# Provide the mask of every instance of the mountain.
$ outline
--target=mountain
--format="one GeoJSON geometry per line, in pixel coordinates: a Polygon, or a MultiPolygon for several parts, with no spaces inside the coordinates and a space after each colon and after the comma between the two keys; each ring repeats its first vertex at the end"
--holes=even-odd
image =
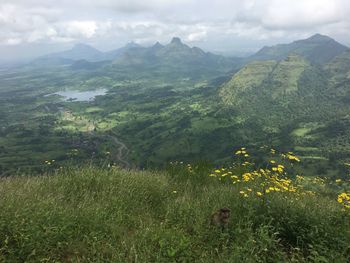
{"type": "Polygon", "coordinates": [[[134,42],[130,42],[123,47],[110,51],[104,53],[102,57],[105,60],[111,60],[111,61],[116,59],[124,53],[130,50],[141,48],[142,48],[142,46],[134,42]]]}
{"type": "Polygon", "coordinates": [[[182,42],[180,38],[174,37],[169,44],[164,46],[157,42],[156,44],[148,48],[133,48],[126,51],[119,57],[113,61],[113,64],[118,65],[126,65],[130,66],[134,65],[153,66],[184,67],[203,68],[227,71],[232,69],[238,64],[236,59],[232,59],[206,52],[197,47],[190,47],[182,42]]]}
{"type": "Polygon", "coordinates": [[[231,109],[230,112],[234,112],[236,120],[246,132],[253,133],[249,136],[256,138],[265,135],[261,140],[270,140],[271,144],[291,149],[291,146],[312,163],[312,160],[344,160],[349,157],[350,141],[350,51],[345,51],[323,66],[313,64],[301,55],[292,54],[282,60],[267,60],[251,62],[236,73],[220,88],[219,93],[223,109],[231,109]]]}
{"type": "Polygon", "coordinates": [[[102,58],[104,53],[88,45],[84,44],[77,44],[71,49],[66,51],[50,54],[42,57],[39,59],[59,59],[80,60],[97,61],[101,60],[101,56],[102,58]]]}
{"type": "Polygon", "coordinates": [[[327,36],[316,34],[307,39],[295,41],[289,44],[281,44],[269,47],[264,47],[255,54],[248,59],[249,61],[260,60],[282,60],[292,53],[294,53],[304,57],[310,62],[314,64],[322,64],[328,62],[338,55],[349,49],[349,48],[337,42],[333,39],[327,36]]]}

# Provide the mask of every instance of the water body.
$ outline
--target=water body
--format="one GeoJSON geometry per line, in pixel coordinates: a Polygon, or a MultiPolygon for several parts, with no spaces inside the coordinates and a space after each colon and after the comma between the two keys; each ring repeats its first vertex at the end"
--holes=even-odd
{"type": "Polygon", "coordinates": [[[90,91],[80,91],[70,90],[62,91],[51,94],[49,95],[58,95],[64,98],[65,101],[92,101],[94,100],[96,96],[104,95],[108,92],[107,91],[106,89],[96,89],[98,90],[90,91]]]}

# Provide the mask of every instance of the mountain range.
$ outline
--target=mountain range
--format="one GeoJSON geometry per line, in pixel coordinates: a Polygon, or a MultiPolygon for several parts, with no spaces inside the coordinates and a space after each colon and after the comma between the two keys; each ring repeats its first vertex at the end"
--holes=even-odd
{"type": "MultiPolygon", "coordinates": [[[[7,88],[0,97],[12,102],[0,104],[4,126],[3,133],[15,137],[9,140],[1,160],[11,165],[10,159],[19,148],[28,150],[21,155],[26,160],[28,151],[36,148],[31,143],[36,135],[29,131],[37,129],[39,135],[43,130],[42,122],[47,122],[47,142],[66,136],[71,132],[89,137],[90,133],[80,132],[85,122],[88,127],[95,126],[100,140],[107,139],[105,132],[113,131],[130,149],[130,160],[141,166],[148,164],[162,164],[167,161],[184,159],[188,161],[199,156],[214,161],[224,160],[232,151],[231,147],[256,146],[267,143],[286,150],[292,149],[309,161],[328,160],[327,168],[331,167],[331,160],[343,161],[350,156],[350,50],[345,46],[326,36],[317,34],[306,39],[264,48],[253,55],[245,58],[231,58],[213,54],[185,44],[178,38],[173,38],[170,43],[163,45],[158,42],[147,48],[131,42],[122,48],[107,52],[102,52],[92,47],[80,44],[67,51],[56,53],[39,58],[11,77],[4,76],[1,80],[7,88]],[[100,96],[94,101],[87,103],[66,103],[47,95],[63,90],[91,91],[98,88],[107,89],[107,96],[100,96]],[[26,148],[16,144],[15,134],[8,132],[24,120],[34,118],[30,125],[36,126],[29,129],[26,148]],[[64,116],[57,111],[62,105],[79,117],[75,121],[68,113],[64,116]],[[29,115],[20,119],[15,113],[17,108],[29,115]],[[46,119],[39,116],[51,115],[46,119]]],[[[86,157],[91,151],[98,152],[93,141],[90,146],[81,146],[83,151],[86,147],[86,157]]],[[[57,159],[56,150],[52,150],[52,159],[57,159]]]]}
{"type": "MultiPolygon", "coordinates": [[[[89,45],[83,44],[77,44],[71,49],[66,51],[55,53],[40,57],[36,61],[40,60],[47,61],[49,60],[56,61],[60,60],[65,61],[70,61],[85,60],[89,62],[108,61],[112,61],[117,64],[139,64],[144,63],[167,62],[175,63],[180,62],[191,63],[195,64],[200,63],[219,62],[217,63],[228,63],[230,60],[236,63],[241,59],[237,58],[228,59],[223,56],[213,54],[209,52],[205,52],[201,49],[197,47],[190,47],[182,43],[181,38],[174,37],[169,44],[163,45],[158,42],[150,47],[144,47],[133,42],[129,43],[123,47],[118,49],[106,52],[102,52],[89,45]]],[[[339,43],[330,37],[318,34],[316,34],[306,39],[298,40],[288,44],[280,44],[268,47],[264,47],[251,56],[241,60],[241,64],[251,61],[268,60],[282,60],[292,53],[297,54],[305,58],[313,64],[320,64],[328,62],[336,56],[349,49],[349,48],[339,43]]]]}

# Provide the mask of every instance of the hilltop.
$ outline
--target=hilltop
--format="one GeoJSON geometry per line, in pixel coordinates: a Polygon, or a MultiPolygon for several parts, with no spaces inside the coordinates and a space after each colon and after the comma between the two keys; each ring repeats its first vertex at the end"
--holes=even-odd
{"type": "MultiPolygon", "coordinates": [[[[242,166],[214,169],[204,163],[191,165],[174,162],[164,171],[127,171],[114,166],[109,168],[79,167],[61,168],[51,175],[13,177],[0,179],[0,261],[7,262],[96,262],[100,261],[115,262],[191,262],[195,261],[206,262],[317,262],[321,259],[326,262],[345,262],[349,260],[348,245],[350,241],[350,234],[348,226],[349,210],[350,195],[339,194],[341,184],[319,178],[311,179],[299,177],[292,180],[284,177],[281,172],[288,167],[270,163],[274,172],[264,170],[266,178],[261,182],[260,172],[242,166]],[[229,226],[224,229],[209,225],[211,213],[224,206],[231,210],[229,226]]],[[[235,154],[247,154],[243,148],[235,154]]],[[[288,155],[291,160],[298,160],[296,156],[288,155]]],[[[277,161],[279,156],[271,157],[277,161]]]]}
{"type": "Polygon", "coordinates": [[[279,44],[274,46],[268,47],[264,47],[255,54],[248,58],[249,61],[260,60],[283,60],[288,56],[293,53],[302,56],[310,62],[314,64],[322,64],[328,62],[338,55],[348,50],[349,48],[339,43],[333,39],[327,36],[319,34],[316,34],[306,39],[298,40],[288,44],[279,44]]]}

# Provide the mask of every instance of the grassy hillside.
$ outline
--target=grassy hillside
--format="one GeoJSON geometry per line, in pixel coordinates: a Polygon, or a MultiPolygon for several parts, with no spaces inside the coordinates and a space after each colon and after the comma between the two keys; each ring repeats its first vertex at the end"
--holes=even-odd
{"type": "Polygon", "coordinates": [[[255,139],[260,134],[267,134],[273,140],[272,144],[287,149],[294,149],[306,159],[314,163],[317,172],[309,170],[308,174],[316,174],[325,173],[332,174],[335,170],[333,164],[339,160],[343,162],[348,159],[350,146],[349,141],[349,81],[348,77],[349,71],[346,66],[349,59],[349,53],[345,52],[323,67],[312,65],[303,58],[297,55],[291,55],[279,62],[267,61],[254,62],[247,65],[235,74],[230,81],[223,85],[219,93],[224,104],[235,112],[243,126],[248,128],[250,123],[254,123],[255,139]],[[328,168],[317,169],[321,165],[328,168]]]}
{"type": "Polygon", "coordinates": [[[244,148],[236,152],[237,157],[236,164],[230,168],[211,168],[205,164],[187,165],[179,162],[173,163],[163,172],[139,171],[128,171],[113,167],[103,169],[90,167],[60,169],[53,175],[45,175],[36,177],[22,176],[0,179],[0,262],[349,262],[350,248],[349,207],[350,195],[343,194],[338,196],[349,185],[349,181],[326,181],[320,178],[308,179],[299,176],[290,180],[285,173],[288,169],[287,160],[296,163],[299,159],[292,154],[278,155],[271,149],[270,161],[263,170],[255,167],[244,148]],[[228,207],[231,211],[231,220],[227,229],[210,226],[209,219],[212,212],[222,207],[228,207]]]}

